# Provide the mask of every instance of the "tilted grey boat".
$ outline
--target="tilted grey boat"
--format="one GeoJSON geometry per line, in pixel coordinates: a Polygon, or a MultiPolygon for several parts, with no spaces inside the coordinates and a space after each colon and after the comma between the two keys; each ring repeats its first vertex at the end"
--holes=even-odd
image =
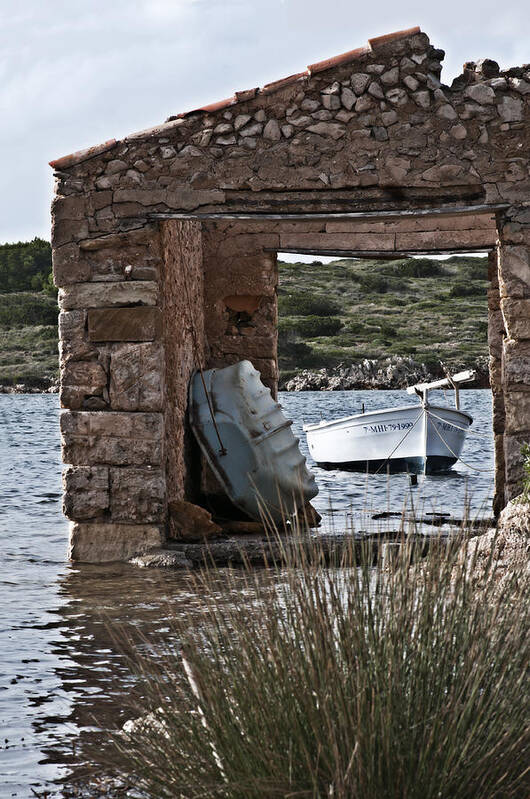
{"type": "Polygon", "coordinates": [[[285,417],[279,404],[272,398],[270,390],[260,381],[260,374],[249,361],[242,361],[228,367],[197,372],[190,382],[189,401],[189,416],[192,429],[204,455],[232,502],[254,519],[270,516],[276,523],[292,516],[319,492],[315,481],[298,446],[299,441],[291,430],[292,421],[285,417]]]}

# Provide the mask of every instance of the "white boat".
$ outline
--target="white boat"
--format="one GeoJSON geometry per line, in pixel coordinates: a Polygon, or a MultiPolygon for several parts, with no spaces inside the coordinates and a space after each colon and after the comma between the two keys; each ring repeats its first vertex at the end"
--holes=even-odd
{"type": "Polygon", "coordinates": [[[408,388],[406,392],[418,394],[420,404],[365,412],[337,419],[304,426],[310,453],[317,465],[325,469],[338,469],[356,471],[383,472],[387,470],[394,472],[404,471],[416,474],[428,474],[447,471],[456,463],[462,451],[467,431],[474,420],[469,414],[460,410],[459,385],[474,379],[475,373],[469,370],[431,383],[417,384],[408,388]],[[431,389],[453,387],[455,395],[455,408],[428,403],[428,394],[431,389]]]}

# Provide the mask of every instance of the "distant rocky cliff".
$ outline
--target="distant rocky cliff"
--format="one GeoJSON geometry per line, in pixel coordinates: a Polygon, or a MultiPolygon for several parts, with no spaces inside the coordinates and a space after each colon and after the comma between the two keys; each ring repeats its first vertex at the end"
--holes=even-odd
{"type": "MultiPolygon", "coordinates": [[[[327,391],[361,389],[403,389],[418,382],[429,382],[444,376],[443,368],[434,369],[409,357],[394,356],[386,359],[365,359],[358,363],[338,366],[329,370],[325,368],[317,371],[304,370],[287,380],[279,387],[283,390],[292,391],[320,390],[327,391]]],[[[480,356],[474,364],[462,364],[461,369],[474,368],[477,373],[477,379],[467,387],[484,388],[489,387],[488,359],[480,356]]]]}

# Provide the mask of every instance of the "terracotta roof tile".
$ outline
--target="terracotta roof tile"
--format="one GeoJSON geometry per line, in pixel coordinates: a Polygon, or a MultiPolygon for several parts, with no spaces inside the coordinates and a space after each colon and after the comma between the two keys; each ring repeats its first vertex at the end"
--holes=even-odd
{"type": "Polygon", "coordinates": [[[264,86],[261,90],[262,92],[267,93],[274,91],[284,86],[295,82],[300,79],[304,77],[308,77],[308,71],[303,71],[275,81],[269,83],[264,86]]]}
{"type": "Polygon", "coordinates": [[[237,98],[234,94],[234,96],[197,108],[176,115],[176,118],[183,118],[192,114],[203,112],[215,112],[229,107],[237,102],[237,98]]]}
{"type": "Polygon", "coordinates": [[[370,47],[364,46],[324,60],[307,66],[307,68],[310,74],[315,74],[333,67],[350,62],[367,54],[372,51],[370,47]]]}
{"type": "Polygon", "coordinates": [[[409,37],[422,32],[419,26],[416,26],[411,28],[398,31],[377,37],[368,40],[368,43],[373,50],[392,41],[409,37]]]}
{"type": "Polygon", "coordinates": [[[259,91],[259,86],[251,89],[242,91],[236,91],[235,94],[236,100],[239,102],[244,102],[248,100],[252,99],[257,95],[259,91]]]}
{"type": "Polygon", "coordinates": [[[111,139],[101,144],[82,150],[67,155],[56,159],[49,162],[49,165],[56,170],[64,169],[96,156],[114,147],[117,143],[115,139],[111,139]]]}

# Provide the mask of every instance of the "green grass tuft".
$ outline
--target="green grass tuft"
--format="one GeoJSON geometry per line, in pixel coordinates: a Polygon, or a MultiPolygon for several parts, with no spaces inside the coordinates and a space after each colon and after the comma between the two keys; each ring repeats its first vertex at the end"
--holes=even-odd
{"type": "MultiPolygon", "coordinates": [[[[514,799],[528,794],[528,705],[524,689],[528,658],[528,575],[517,567],[504,577],[501,591],[494,561],[475,571],[464,541],[433,544],[425,560],[411,567],[411,551],[404,544],[390,571],[373,567],[369,551],[360,568],[351,552],[333,567],[324,567],[317,541],[310,550],[293,548],[288,565],[261,572],[207,569],[194,586],[202,600],[200,614],[174,617],[175,646],[139,662],[147,695],[154,722],[141,725],[124,741],[119,739],[117,756],[123,774],[135,776],[139,796],[240,799],[333,797],[337,799],[399,797],[410,799],[514,799]]],[[[142,649],[157,652],[157,641],[148,641],[142,649]]]]}

